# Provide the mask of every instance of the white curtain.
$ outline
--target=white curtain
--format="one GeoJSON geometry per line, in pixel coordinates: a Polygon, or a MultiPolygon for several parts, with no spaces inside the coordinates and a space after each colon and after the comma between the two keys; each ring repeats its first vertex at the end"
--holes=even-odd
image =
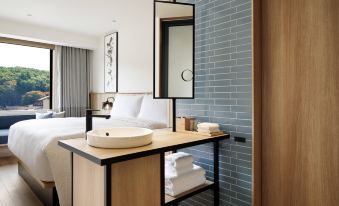
{"type": "Polygon", "coordinates": [[[52,91],[52,107],[53,111],[58,112],[62,111],[61,110],[61,78],[60,74],[61,68],[61,46],[56,46],[53,55],[53,77],[52,82],[53,80],[52,91]]]}

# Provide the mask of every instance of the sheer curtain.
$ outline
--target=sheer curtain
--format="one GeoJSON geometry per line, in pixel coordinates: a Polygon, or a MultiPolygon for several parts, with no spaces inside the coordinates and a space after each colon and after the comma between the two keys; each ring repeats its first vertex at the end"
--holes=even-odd
{"type": "Polygon", "coordinates": [[[58,46],[55,50],[55,66],[53,72],[53,79],[56,83],[53,83],[53,109],[59,111],[61,110],[65,112],[66,117],[78,117],[85,116],[85,111],[89,104],[90,73],[91,60],[90,56],[91,54],[90,50],[62,46],[58,46]]]}
{"type": "Polygon", "coordinates": [[[61,46],[55,46],[53,57],[53,77],[52,95],[52,107],[53,111],[58,112],[62,111],[61,110],[61,103],[60,99],[61,93],[61,78],[60,73],[61,55],[61,46]]]}

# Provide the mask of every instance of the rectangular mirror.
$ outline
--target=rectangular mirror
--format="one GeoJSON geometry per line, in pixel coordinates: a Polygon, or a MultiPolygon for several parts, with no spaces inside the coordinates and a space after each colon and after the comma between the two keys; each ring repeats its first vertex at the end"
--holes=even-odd
{"type": "Polygon", "coordinates": [[[193,4],[156,1],[154,3],[154,83],[153,90],[154,98],[181,99],[189,99],[194,98],[194,34],[195,28],[194,24],[195,10],[193,4]]]}

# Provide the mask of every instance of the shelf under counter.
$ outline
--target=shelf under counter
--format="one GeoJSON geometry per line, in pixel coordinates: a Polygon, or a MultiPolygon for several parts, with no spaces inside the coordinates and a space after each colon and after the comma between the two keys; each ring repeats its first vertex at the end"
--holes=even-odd
{"type": "Polygon", "coordinates": [[[210,189],[213,189],[214,185],[214,183],[210,181],[207,180],[203,185],[199,186],[187,191],[176,196],[165,195],[165,206],[167,206],[175,204],[180,202],[184,200],[200,193],[206,191],[210,189]]]}

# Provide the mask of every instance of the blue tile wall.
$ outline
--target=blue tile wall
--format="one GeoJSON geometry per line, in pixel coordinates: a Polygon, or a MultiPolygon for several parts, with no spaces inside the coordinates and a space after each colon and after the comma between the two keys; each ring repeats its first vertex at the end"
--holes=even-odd
{"type": "MultiPolygon", "coordinates": [[[[251,175],[252,131],[252,110],[251,106],[252,90],[251,66],[252,62],[251,28],[252,24],[251,13],[251,0],[178,0],[178,2],[191,3],[196,4],[196,60],[195,92],[196,98],[192,100],[177,100],[177,115],[195,116],[200,121],[218,122],[222,129],[234,136],[241,136],[246,138],[246,143],[237,143],[232,139],[222,142],[220,150],[220,193],[221,201],[220,205],[245,206],[251,205],[252,200],[251,193],[252,179],[251,175]]],[[[200,165],[206,169],[208,179],[213,180],[213,149],[211,143],[184,150],[194,155],[196,164],[200,165]]],[[[183,202],[179,205],[198,206],[213,205],[213,193],[208,191],[183,202]]]]}

